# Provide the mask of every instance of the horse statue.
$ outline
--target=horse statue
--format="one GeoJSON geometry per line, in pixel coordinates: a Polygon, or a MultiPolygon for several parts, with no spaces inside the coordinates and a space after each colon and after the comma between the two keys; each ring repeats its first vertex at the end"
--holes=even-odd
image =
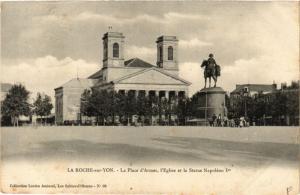
{"type": "Polygon", "coordinates": [[[221,68],[220,66],[216,64],[215,60],[213,58],[213,54],[210,54],[208,60],[203,60],[202,64],[201,65],[202,68],[205,67],[204,72],[205,84],[204,88],[206,88],[207,80],[208,77],[209,79],[209,87],[211,87],[211,78],[213,78],[214,82],[214,87],[216,87],[217,79],[217,77],[221,75],[221,68]]]}

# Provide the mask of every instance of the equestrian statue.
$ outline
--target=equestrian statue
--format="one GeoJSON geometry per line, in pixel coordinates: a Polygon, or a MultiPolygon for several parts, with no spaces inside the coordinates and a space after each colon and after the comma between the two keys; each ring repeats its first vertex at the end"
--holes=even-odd
{"type": "Polygon", "coordinates": [[[211,87],[211,78],[213,78],[214,82],[214,87],[216,87],[217,79],[217,77],[221,75],[221,68],[216,62],[214,58],[213,54],[209,54],[209,58],[207,60],[203,60],[202,64],[201,65],[202,69],[203,67],[205,68],[204,71],[205,84],[204,88],[206,88],[207,80],[208,77],[209,79],[209,87],[211,87]]]}

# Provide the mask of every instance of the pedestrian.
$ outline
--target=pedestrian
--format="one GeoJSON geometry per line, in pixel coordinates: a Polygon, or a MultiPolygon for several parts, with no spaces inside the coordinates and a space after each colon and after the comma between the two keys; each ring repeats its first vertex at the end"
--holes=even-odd
{"type": "Polygon", "coordinates": [[[221,114],[219,114],[217,120],[217,125],[220,126],[221,126],[221,121],[222,119],[221,114]]]}
{"type": "Polygon", "coordinates": [[[224,126],[227,127],[228,125],[228,119],[226,115],[225,115],[223,119],[224,122],[224,126]]]}
{"type": "Polygon", "coordinates": [[[209,121],[209,125],[212,126],[213,126],[213,120],[214,119],[210,118],[207,120],[209,121]]]}
{"type": "Polygon", "coordinates": [[[240,128],[244,126],[244,118],[242,117],[240,117],[239,126],[240,128]]]}
{"type": "Polygon", "coordinates": [[[213,114],[212,119],[213,126],[216,126],[216,121],[217,117],[216,114],[213,114]]]}

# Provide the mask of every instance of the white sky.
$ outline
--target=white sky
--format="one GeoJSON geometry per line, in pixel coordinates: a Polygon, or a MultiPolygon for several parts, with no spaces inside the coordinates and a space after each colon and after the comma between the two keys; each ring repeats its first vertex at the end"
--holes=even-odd
{"type": "Polygon", "coordinates": [[[155,65],[156,59],[156,38],[161,35],[176,35],[179,40],[179,65],[181,77],[193,83],[190,89],[191,94],[199,90],[204,86],[203,73],[200,64],[211,52],[215,54],[215,58],[222,68],[222,74],[218,85],[229,91],[235,88],[235,84],[252,83],[272,84],[273,80],[277,83],[299,79],[299,30],[298,26],[299,18],[298,2],[193,2],[188,2],[29,2],[2,2],[1,19],[1,48],[2,52],[1,75],[1,81],[10,83],[21,82],[35,95],[37,91],[44,92],[54,97],[54,89],[77,75],[77,68],[80,77],[86,77],[100,69],[102,65],[102,35],[108,30],[108,26],[113,26],[113,30],[123,32],[126,37],[125,44],[125,58],[138,57],[155,65]]]}

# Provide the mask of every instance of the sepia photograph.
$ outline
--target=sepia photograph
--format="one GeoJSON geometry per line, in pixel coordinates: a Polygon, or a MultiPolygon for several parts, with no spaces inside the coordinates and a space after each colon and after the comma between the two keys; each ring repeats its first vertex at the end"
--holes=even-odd
{"type": "Polygon", "coordinates": [[[296,195],[300,193],[300,162],[299,145],[300,141],[299,114],[299,1],[265,1],[1,1],[1,69],[0,73],[1,91],[1,141],[0,180],[1,194],[25,194],[32,193],[55,194],[169,194],[296,195]]]}

